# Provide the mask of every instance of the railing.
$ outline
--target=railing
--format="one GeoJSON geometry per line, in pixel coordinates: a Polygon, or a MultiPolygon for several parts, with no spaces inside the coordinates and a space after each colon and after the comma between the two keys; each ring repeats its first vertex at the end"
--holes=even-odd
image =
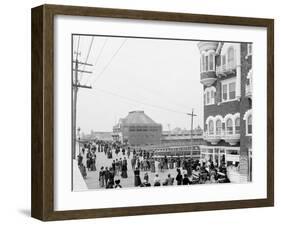
{"type": "Polygon", "coordinates": [[[216,70],[217,74],[221,74],[224,75],[232,72],[236,69],[236,65],[233,63],[229,64],[226,64],[218,66],[216,66],[216,70]]]}
{"type": "Polygon", "coordinates": [[[211,143],[212,144],[217,144],[222,138],[220,134],[218,134],[211,132],[213,133],[205,132],[204,133],[204,139],[211,143]]]}
{"type": "Polygon", "coordinates": [[[211,143],[212,144],[217,144],[220,140],[224,140],[232,145],[236,144],[240,139],[240,135],[239,131],[233,132],[235,131],[222,131],[219,133],[214,133],[204,132],[204,139],[211,143]]]}

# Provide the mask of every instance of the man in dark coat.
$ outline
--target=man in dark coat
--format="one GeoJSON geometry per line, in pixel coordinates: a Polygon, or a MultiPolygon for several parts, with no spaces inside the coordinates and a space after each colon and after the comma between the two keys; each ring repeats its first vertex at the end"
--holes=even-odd
{"type": "Polygon", "coordinates": [[[142,184],[141,181],[140,176],[140,172],[139,168],[136,168],[134,171],[135,178],[134,179],[134,185],[137,187],[141,185],[142,184]]]}
{"type": "Polygon", "coordinates": [[[124,160],[122,162],[122,170],[121,177],[123,178],[127,178],[128,177],[127,172],[127,161],[125,157],[124,156],[124,160]]]}
{"type": "Polygon", "coordinates": [[[109,172],[108,167],[106,167],[105,170],[104,174],[105,176],[105,182],[106,188],[108,185],[110,174],[110,170],[109,172]]]}
{"type": "Polygon", "coordinates": [[[176,177],[177,185],[182,185],[182,178],[183,180],[182,175],[180,169],[177,169],[177,173],[178,173],[176,177]]]}

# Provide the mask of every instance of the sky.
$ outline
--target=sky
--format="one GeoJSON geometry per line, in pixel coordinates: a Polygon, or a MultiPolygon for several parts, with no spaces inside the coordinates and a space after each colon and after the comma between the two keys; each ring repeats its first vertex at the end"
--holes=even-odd
{"type": "Polygon", "coordinates": [[[73,35],[73,57],[76,58],[75,52],[79,52],[78,60],[92,64],[94,66],[80,66],[79,69],[92,72],[91,74],[85,73],[79,73],[79,83],[82,85],[91,85],[92,89],[79,88],[77,99],[77,128],[80,127],[81,132],[88,133],[92,130],[95,131],[112,131],[112,127],[116,124],[119,119],[127,116],[130,111],[138,110],[142,110],[157,123],[161,123],[164,130],[173,129],[177,127],[190,129],[191,118],[185,114],[191,112],[193,108],[196,115],[194,118],[194,127],[203,126],[203,87],[200,81],[200,55],[197,45],[198,41],[146,39],[142,38],[135,38],[73,35]]]}

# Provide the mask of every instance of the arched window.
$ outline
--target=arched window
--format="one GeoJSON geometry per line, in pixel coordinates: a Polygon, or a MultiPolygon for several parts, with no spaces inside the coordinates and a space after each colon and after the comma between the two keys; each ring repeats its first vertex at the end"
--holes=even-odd
{"type": "Polygon", "coordinates": [[[234,48],[233,47],[229,47],[227,56],[228,58],[227,63],[228,61],[228,66],[230,67],[234,67],[234,48]]]}
{"type": "Polygon", "coordinates": [[[216,135],[221,135],[222,129],[222,122],[219,118],[216,122],[216,135]]]}
{"type": "Polygon", "coordinates": [[[208,124],[209,130],[209,134],[212,135],[214,134],[214,124],[213,120],[210,120],[208,124]]]}
{"type": "Polygon", "coordinates": [[[240,118],[236,118],[235,121],[235,133],[238,134],[240,133],[240,118]]]}
{"type": "Polygon", "coordinates": [[[247,134],[252,134],[252,115],[249,115],[247,121],[247,134]]]}
{"type": "Polygon", "coordinates": [[[233,122],[231,118],[229,118],[228,120],[227,118],[226,125],[227,134],[233,134],[233,122]]]}

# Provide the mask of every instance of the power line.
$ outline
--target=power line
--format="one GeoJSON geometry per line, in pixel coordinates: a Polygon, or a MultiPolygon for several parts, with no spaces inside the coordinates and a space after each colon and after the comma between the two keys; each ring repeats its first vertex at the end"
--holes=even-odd
{"type": "MultiPolygon", "coordinates": [[[[88,60],[91,50],[94,39],[94,36],[92,36],[91,42],[89,47],[85,62],[83,65],[83,70],[84,71],[86,66],[88,62],[88,60]]],[[[83,73],[83,72],[79,75],[81,76],[80,77],[79,82],[81,80],[83,73]]]]}
{"type": "Polygon", "coordinates": [[[98,55],[94,65],[98,65],[97,64],[99,61],[101,55],[103,51],[108,40],[108,38],[106,38],[100,51],[98,55]]]}
{"type": "MultiPolygon", "coordinates": [[[[79,35],[78,40],[76,55],[76,59],[74,61],[72,53],[72,61],[74,64],[74,68],[72,63],[72,77],[73,75],[72,82],[72,90],[73,94],[72,103],[73,108],[72,121],[72,158],[75,159],[76,153],[76,125],[77,107],[77,103],[78,89],[81,88],[87,89],[91,89],[92,87],[84,85],[81,85],[78,80],[78,73],[82,73],[81,75],[81,77],[83,73],[93,73],[91,72],[79,69],[80,64],[81,65],[86,66],[92,66],[92,65],[85,62],[78,61],[78,55],[80,55],[82,54],[78,52],[79,50],[80,41],[80,37],[79,35]]],[[[86,62],[88,59],[89,54],[91,47],[91,45],[88,52],[88,54],[86,62]]]]}
{"type": "MultiPolygon", "coordinates": [[[[95,68],[97,68],[97,64],[99,61],[101,55],[103,51],[108,40],[108,39],[107,37],[103,43],[101,50],[100,50],[98,55],[93,65],[95,65],[95,68]]],[[[85,83],[86,84],[88,84],[90,80],[91,77],[89,75],[85,83]]]]}
{"type": "MultiPolygon", "coordinates": [[[[144,90],[152,94],[157,97],[161,97],[162,99],[163,95],[167,94],[166,92],[165,94],[160,92],[156,90],[152,90],[148,89],[145,87],[138,84],[135,88],[139,89],[140,90],[144,90]]],[[[189,107],[187,106],[186,106],[183,104],[171,99],[169,95],[165,95],[167,96],[164,98],[168,98],[174,102],[171,102],[171,104],[173,104],[175,106],[186,109],[187,108],[189,107]]]]}
{"type": "Polygon", "coordinates": [[[98,75],[94,81],[93,80],[93,84],[97,82],[97,81],[100,77],[105,71],[109,66],[120,50],[124,45],[127,40],[128,39],[125,39],[117,50],[112,56],[105,67],[103,69],[98,75]]]}
{"type": "Polygon", "coordinates": [[[188,113],[184,112],[183,112],[175,110],[161,106],[147,103],[143,102],[140,101],[135,99],[123,96],[116,93],[113,93],[113,92],[101,89],[95,87],[94,91],[95,90],[96,90],[106,93],[115,97],[119,97],[120,98],[125,99],[134,103],[137,103],[149,106],[155,108],[156,108],[167,111],[175,113],[182,114],[186,115],[188,113]]]}

